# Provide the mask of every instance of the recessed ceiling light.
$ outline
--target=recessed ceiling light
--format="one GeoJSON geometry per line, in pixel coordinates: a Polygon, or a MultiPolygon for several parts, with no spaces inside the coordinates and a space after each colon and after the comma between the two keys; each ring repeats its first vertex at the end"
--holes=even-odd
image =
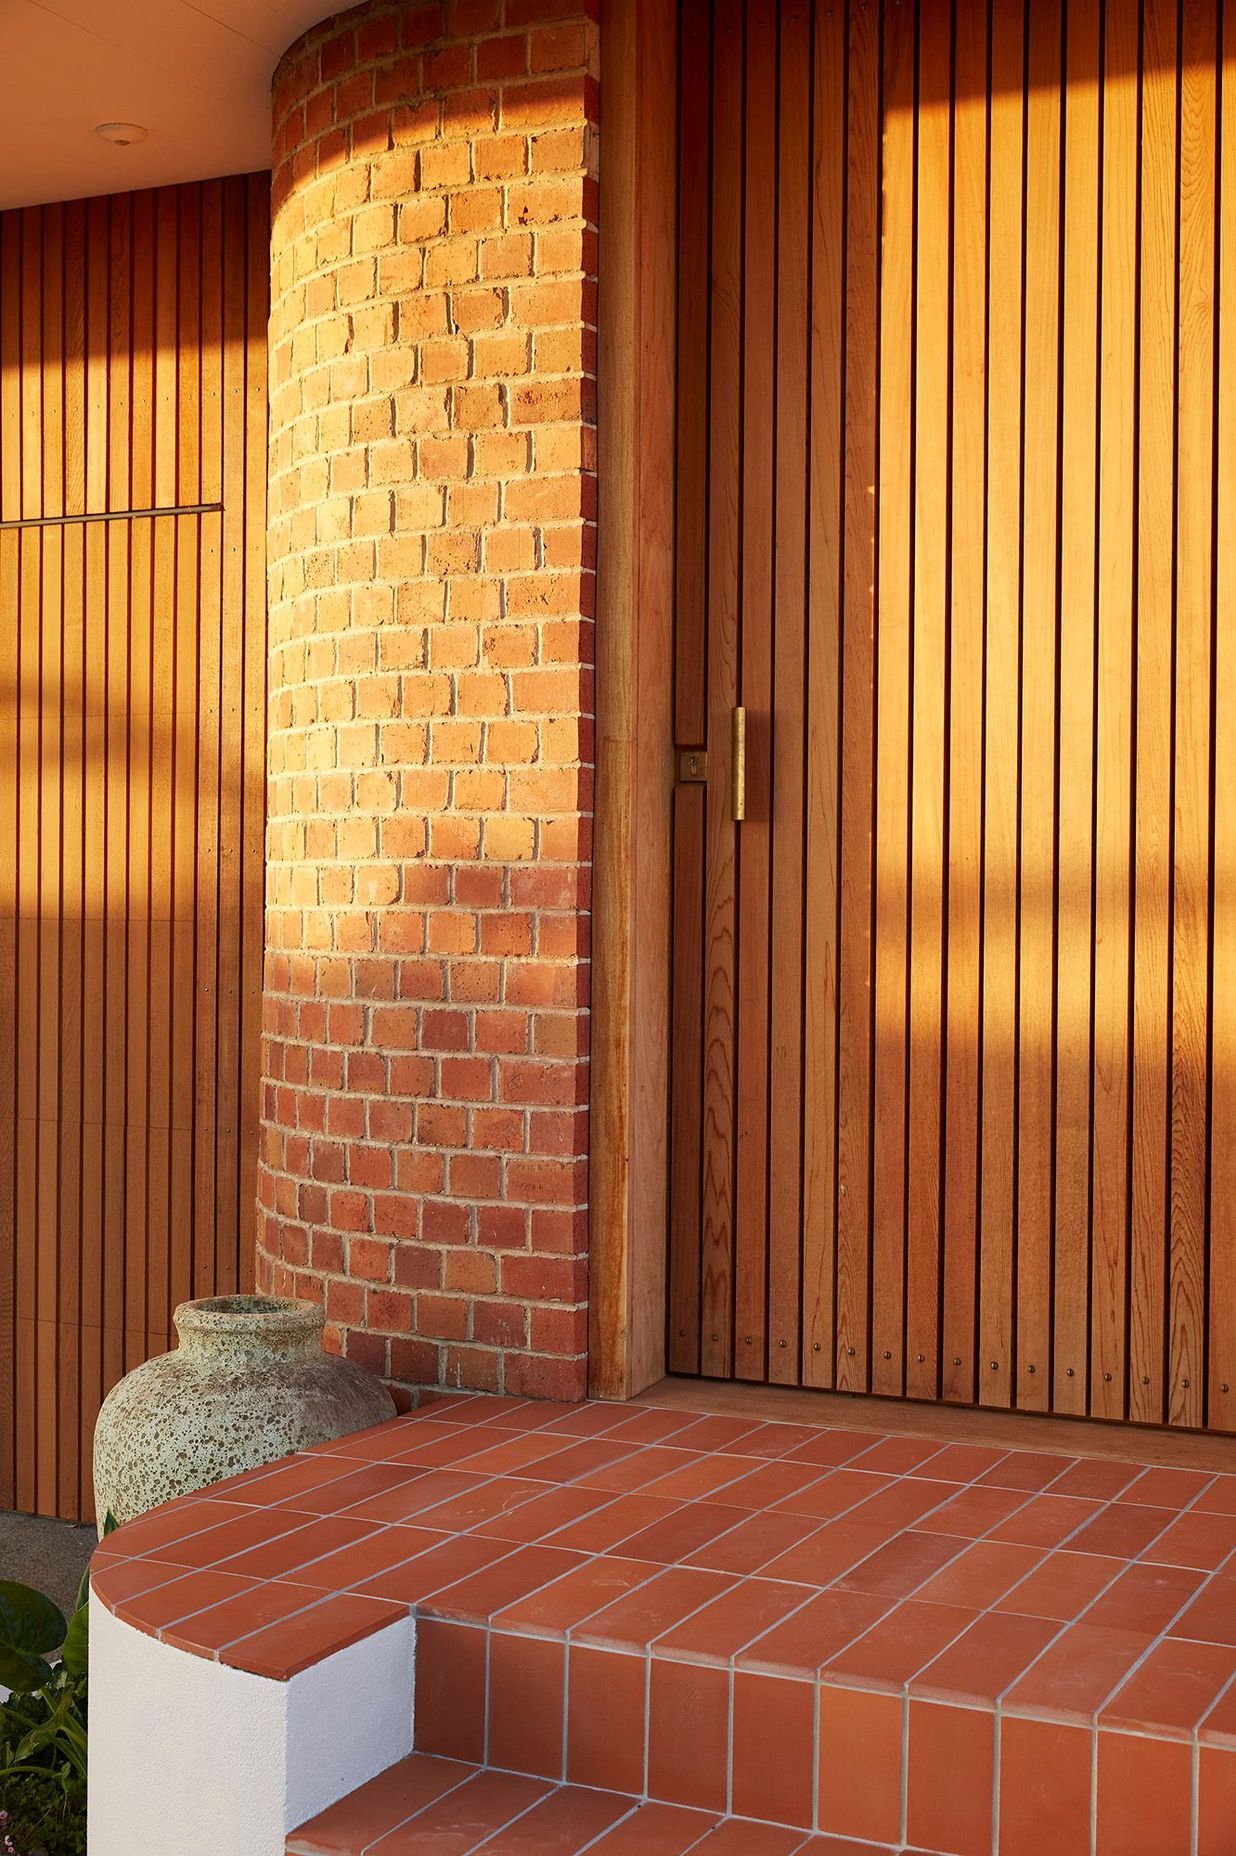
{"type": "Polygon", "coordinates": [[[97,125],[94,133],[105,141],[118,146],[126,146],[146,140],[149,132],[143,125],[127,122],[105,122],[97,125]]]}

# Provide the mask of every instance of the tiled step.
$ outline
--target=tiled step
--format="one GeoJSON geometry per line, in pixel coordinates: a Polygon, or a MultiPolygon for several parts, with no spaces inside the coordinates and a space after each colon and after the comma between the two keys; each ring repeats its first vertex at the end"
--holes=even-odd
{"type": "MultiPolygon", "coordinates": [[[[1017,1453],[949,1451],[918,1464],[914,1439],[888,1439],[883,1447],[833,1432],[807,1445],[808,1459],[833,1459],[822,1479],[798,1485],[799,1465],[782,1459],[749,1472],[768,1508],[732,1484],[673,1508],[640,1491],[615,1491],[604,1465],[569,1487],[475,1520],[454,1585],[423,1593],[415,1562],[367,1589],[417,1602],[417,1749],[589,1787],[896,1848],[928,1849],[953,1856],[1089,1856],[1091,1846],[1140,1852],[1152,1825],[1157,1855],[1228,1855],[1229,1802],[1236,1794],[1236,1642],[1236,1580],[1209,1581],[1197,1558],[1226,1557],[1236,1543],[1230,1480],[1017,1453]],[[560,1502],[605,1490],[611,1500],[568,1520],[560,1502]],[[514,1549],[490,1558],[486,1539],[514,1549]]],[[[682,1472],[713,1474],[714,1455],[682,1472]]],[[[669,1455],[670,1443],[644,1439],[645,1449],[669,1455]]]]}
{"type": "Polygon", "coordinates": [[[417,1751],[626,1799],[787,1826],[801,1844],[810,1833],[971,1856],[1236,1856],[1236,1475],[642,1407],[567,1407],[479,1397],[450,1400],[243,1477],[134,1523],[100,1550],[96,1593],[135,1627],[244,1670],[284,1676],[396,1618],[416,1617],[417,1751]]]}
{"type": "Polygon", "coordinates": [[[303,1826],[287,1840],[288,1856],[483,1856],[640,1856],[892,1856],[878,1847],[646,1801],[613,1791],[565,1785],[417,1753],[303,1826]]]}
{"type": "MultiPolygon", "coordinates": [[[[902,1692],[883,1660],[899,1635],[907,1662],[923,1655],[923,1632],[942,1627],[939,1617],[908,1618],[901,1608],[880,1648],[882,1687],[745,1667],[676,1661],[659,1655],[425,1618],[418,1624],[415,1746],[421,1751],[609,1796],[620,1796],[853,1840],[853,1847],[927,1850],[947,1856],[1088,1856],[1095,1837],[1099,1851],[1145,1856],[1236,1856],[1236,1769],[1229,1749],[1236,1697],[1202,1740],[1187,1723],[1210,1698],[1214,1662],[1205,1646],[1177,1643],[1143,1665],[1143,1695],[1166,1696],[1178,1712],[1170,1727],[1136,1706],[1132,1681],[1110,1726],[1082,1723],[1067,1695],[1044,1692],[1031,1715],[979,1704],[950,1672],[983,1650],[998,1687],[1004,1650],[996,1630],[936,1662],[937,1675],[902,1692]]],[[[1092,1649],[1100,1656],[1131,1654],[1125,1633],[1097,1625],[1092,1649]]],[[[1055,1664],[1051,1683],[1085,1682],[1085,1669],[1055,1664]]],[[[807,1656],[825,1654],[819,1639],[807,1656]]]]}

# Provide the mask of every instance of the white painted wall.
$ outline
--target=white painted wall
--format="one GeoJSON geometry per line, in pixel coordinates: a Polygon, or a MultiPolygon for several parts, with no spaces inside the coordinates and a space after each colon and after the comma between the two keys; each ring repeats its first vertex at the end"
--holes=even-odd
{"type": "Polygon", "coordinates": [[[91,1597],[88,1856],[282,1856],[289,1831],[408,1754],[412,1743],[413,1625],[410,1617],[380,1631],[281,1683],[170,1647],[124,1623],[91,1597]]]}

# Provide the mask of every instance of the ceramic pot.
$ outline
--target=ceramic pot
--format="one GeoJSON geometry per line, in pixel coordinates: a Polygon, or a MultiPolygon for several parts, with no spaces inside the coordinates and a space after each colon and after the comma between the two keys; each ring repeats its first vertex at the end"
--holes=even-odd
{"type": "Polygon", "coordinates": [[[394,1402],[383,1384],[367,1370],[322,1351],[323,1309],[315,1303],[255,1296],[228,1296],[184,1302],[174,1312],[179,1348],[140,1365],[112,1389],[99,1412],[94,1441],[94,1489],[100,1526],[109,1510],[122,1523],[163,1502],[303,1448],[377,1423],[394,1415],[394,1402]]]}

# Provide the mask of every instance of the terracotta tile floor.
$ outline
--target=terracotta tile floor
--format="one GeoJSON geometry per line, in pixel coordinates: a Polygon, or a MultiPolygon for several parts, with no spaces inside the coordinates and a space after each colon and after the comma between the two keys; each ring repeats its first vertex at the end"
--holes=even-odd
{"type": "Polygon", "coordinates": [[[418,1617],[416,1746],[426,1759],[348,1800],[289,1846],[312,1851],[547,1852],[829,1852],[837,1840],[966,1856],[1232,1856],[1236,1842],[1236,1477],[660,1409],[537,1404],[480,1397],[438,1400],[413,1414],[167,1506],[120,1530],[95,1554],[96,1591],[124,1619],[181,1647],[281,1678],[415,1609],[418,1617]],[[779,1827],[713,1829],[725,1814],[779,1827]],[[423,1807],[407,1800],[442,1781],[423,1807]]]}

